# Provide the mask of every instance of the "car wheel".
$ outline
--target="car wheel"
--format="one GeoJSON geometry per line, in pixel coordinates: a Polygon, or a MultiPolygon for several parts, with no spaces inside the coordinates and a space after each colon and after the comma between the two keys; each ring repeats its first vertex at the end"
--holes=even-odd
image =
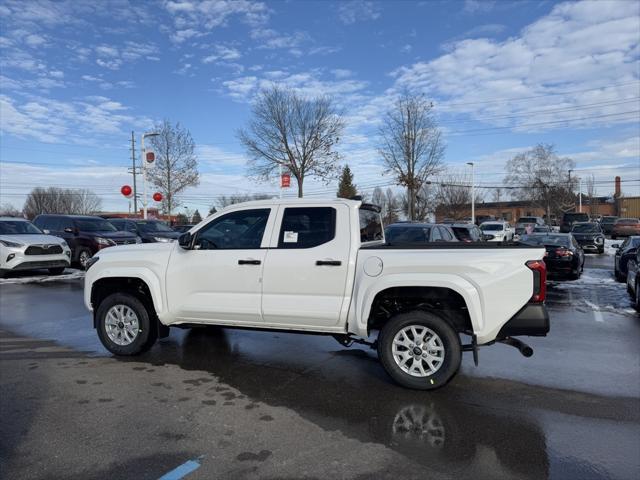
{"type": "Polygon", "coordinates": [[[446,321],[433,313],[425,311],[414,311],[393,316],[383,327],[378,337],[378,354],[381,362],[388,374],[399,384],[408,388],[423,390],[433,390],[446,384],[458,371],[461,361],[461,348],[459,336],[446,321]]]}
{"type": "Polygon", "coordinates": [[[49,268],[48,271],[50,275],[59,275],[63,273],[66,267],[58,267],[56,268],[49,268]]]}
{"type": "Polygon", "coordinates": [[[149,313],[143,303],[133,295],[121,293],[117,293],[109,296],[99,304],[96,314],[98,335],[101,342],[105,348],[115,355],[130,356],[139,354],[149,349],[157,339],[157,330],[152,325],[149,313]]]}
{"type": "Polygon", "coordinates": [[[604,247],[603,247],[599,249],[598,250],[598,254],[603,254],[604,252],[604,247]]]}
{"type": "Polygon", "coordinates": [[[90,250],[82,248],[78,253],[78,263],[83,270],[86,270],[88,260],[92,257],[92,254],[90,250]]]}

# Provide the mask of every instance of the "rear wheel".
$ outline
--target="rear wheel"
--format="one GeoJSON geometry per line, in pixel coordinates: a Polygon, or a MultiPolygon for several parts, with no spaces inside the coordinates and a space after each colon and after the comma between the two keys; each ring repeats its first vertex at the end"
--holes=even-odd
{"type": "Polygon", "coordinates": [[[142,302],[131,294],[117,293],[109,296],[99,304],[96,314],[98,335],[105,348],[115,355],[130,356],[139,354],[149,349],[157,339],[157,331],[153,326],[148,311],[142,302]]]}
{"type": "Polygon", "coordinates": [[[445,320],[431,312],[423,311],[415,311],[393,316],[381,330],[378,341],[378,353],[380,360],[388,374],[399,384],[408,388],[424,390],[436,389],[446,384],[458,371],[461,361],[461,348],[459,336],[445,320]]]}

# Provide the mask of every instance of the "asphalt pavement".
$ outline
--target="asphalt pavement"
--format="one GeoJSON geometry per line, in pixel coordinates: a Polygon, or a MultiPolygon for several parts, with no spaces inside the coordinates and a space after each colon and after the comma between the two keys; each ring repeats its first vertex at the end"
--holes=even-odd
{"type": "Polygon", "coordinates": [[[640,318],[632,308],[623,285],[612,280],[611,255],[589,255],[582,280],[549,282],[548,303],[552,324],[549,337],[525,339],[536,350],[533,358],[524,358],[514,348],[498,345],[481,349],[479,368],[466,353],[460,375],[444,388],[431,393],[401,389],[388,378],[372,350],[365,347],[344,348],[330,337],[214,328],[176,329],[144,355],[130,359],[113,358],[100,345],[82,301],[82,277],[78,272],[52,280],[25,276],[0,283],[0,475],[4,478],[138,479],[221,478],[366,478],[545,479],[640,478],[640,318]]]}

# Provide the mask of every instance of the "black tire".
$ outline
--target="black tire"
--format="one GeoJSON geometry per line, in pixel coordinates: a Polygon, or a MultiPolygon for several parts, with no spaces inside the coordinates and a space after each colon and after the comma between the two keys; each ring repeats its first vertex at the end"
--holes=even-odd
{"type": "Polygon", "coordinates": [[[157,328],[152,322],[146,307],[139,299],[132,295],[124,293],[115,293],[104,299],[100,304],[97,310],[96,315],[98,335],[101,342],[105,348],[115,355],[126,356],[131,356],[140,354],[147,350],[154,344],[157,339],[157,328]],[[117,305],[123,305],[128,307],[133,310],[138,319],[139,330],[133,342],[127,345],[119,345],[109,338],[105,321],[110,308],[117,305]]]}
{"type": "Polygon", "coordinates": [[[48,271],[50,275],[61,275],[64,271],[66,267],[57,267],[55,268],[49,268],[48,271]]]}
{"type": "Polygon", "coordinates": [[[604,247],[603,247],[599,249],[598,250],[598,254],[603,254],[604,252],[604,247]]]}
{"type": "Polygon", "coordinates": [[[86,248],[80,248],[77,255],[77,262],[81,269],[86,270],[86,261],[87,261],[93,256],[90,250],[86,248]]]}
{"type": "Polygon", "coordinates": [[[461,363],[461,355],[462,351],[459,336],[449,324],[441,317],[431,312],[425,311],[414,311],[394,316],[386,323],[380,332],[378,340],[378,356],[387,373],[399,384],[407,388],[422,390],[433,390],[444,386],[457,372],[461,363]],[[411,325],[426,327],[430,329],[440,337],[444,351],[444,360],[434,373],[428,376],[420,377],[414,376],[402,370],[394,358],[392,350],[394,338],[399,331],[411,325]]]}

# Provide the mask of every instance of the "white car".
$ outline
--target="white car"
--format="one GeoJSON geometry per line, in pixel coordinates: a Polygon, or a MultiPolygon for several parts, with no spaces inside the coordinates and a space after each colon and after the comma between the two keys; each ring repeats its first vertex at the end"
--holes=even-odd
{"type": "Polygon", "coordinates": [[[514,239],[514,230],[508,222],[502,221],[489,221],[481,224],[480,226],[485,240],[491,242],[512,242],[514,239]]]}
{"type": "Polygon", "coordinates": [[[355,200],[337,199],[330,201],[290,199],[247,202],[226,207],[180,236],[178,242],[120,246],[102,250],[88,262],[84,295],[85,304],[94,314],[94,326],[103,345],[115,355],[136,355],[150,348],[158,337],[168,336],[170,326],[215,325],[331,335],[346,347],[356,342],[374,347],[388,375],[405,387],[428,390],[443,386],[460,368],[462,351],[472,351],[477,361],[478,346],[501,342],[518,348],[524,356],[532,356],[532,349],[513,336],[522,335],[545,336],[549,330],[549,319],[544,305],[546,272],[543,260],[544,248],[513,245],[437,242],[416,246],[385,243],[379,208],[355,200]],[[463,346],[461,336],[469,339],[463,346]]]}
{"type": "Polygon", "coordinates": [[[60,275],[70,264],[71,251],[65,240],[61,238],[45,234],[26,219],[9,217],[0,217],[0,277],[5,276],[8,272],[41,269],[47,269],[51,275],[60,275]]]}

